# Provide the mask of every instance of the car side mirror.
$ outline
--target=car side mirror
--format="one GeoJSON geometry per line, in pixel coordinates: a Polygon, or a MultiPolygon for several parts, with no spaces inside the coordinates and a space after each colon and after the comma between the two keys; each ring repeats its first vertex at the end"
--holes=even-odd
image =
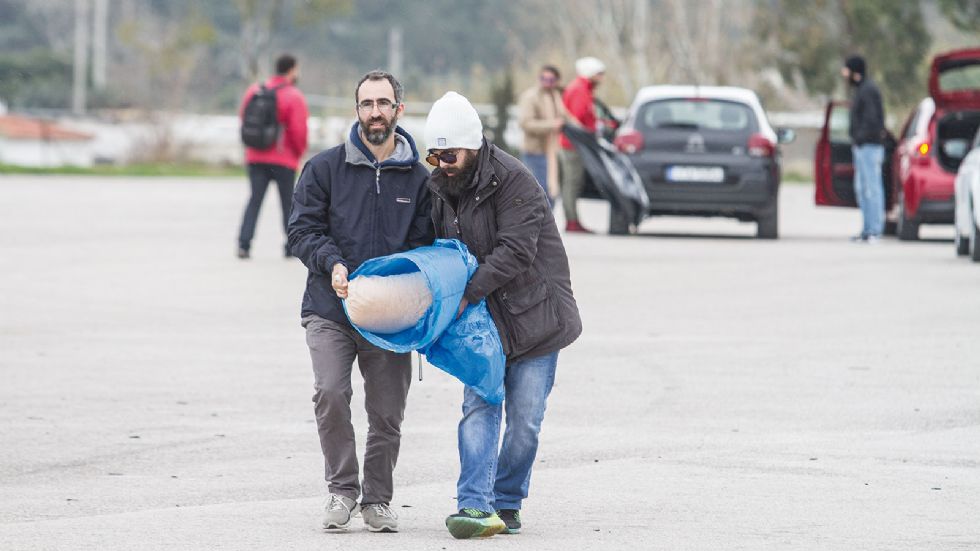
{"type": "Polygon", "coordinates": [[[778,143],[783,144],[791,143],[795,140],[796,136],[795,131],[789,128],[778,128],[776,131],[778,143]]]}

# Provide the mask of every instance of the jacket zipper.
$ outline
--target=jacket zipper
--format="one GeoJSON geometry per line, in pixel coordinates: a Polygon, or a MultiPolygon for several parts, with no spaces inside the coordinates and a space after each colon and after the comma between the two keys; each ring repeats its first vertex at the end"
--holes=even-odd
{"type": "Polygon", "coordinates": [[[376,167],[376,192],[379,196],[380,194],[380,165],[379,165],[377,166],[376,167]]]}
{"type": "Polygon", "coordinates": [[[441,199],[446,208],[448,208],[454,217],[453,222],[458,238],[462,241],[462,237],[461,230],[459,224],[459,219],[455,209],[452,208],[450,204],[443,195],[441,195],[437,190],[432,189],[433,194],[441,199]]]}

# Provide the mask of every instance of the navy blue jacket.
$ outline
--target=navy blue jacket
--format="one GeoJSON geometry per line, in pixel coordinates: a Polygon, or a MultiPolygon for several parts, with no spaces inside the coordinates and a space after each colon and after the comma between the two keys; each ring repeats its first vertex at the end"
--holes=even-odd
{"type": "Polygon", "coordinates": [[[315,315],[340,323],[349,323],[331,283],[333,265],[343,263],[351,273],[365,260],[431,244],[435,236],[431,218],[431,199],[427,186],[428,172],[419,162],[418,152],[411,136],[400,128],[396,128],[396,149],[391,157],[379,164],[362,141],[355,122],[346,143],[316,154],[304,166],[295,189],[288,226],[288,246],[292,254],[300,259],[309,270],[302,306],[302,316],[315,315]]]}

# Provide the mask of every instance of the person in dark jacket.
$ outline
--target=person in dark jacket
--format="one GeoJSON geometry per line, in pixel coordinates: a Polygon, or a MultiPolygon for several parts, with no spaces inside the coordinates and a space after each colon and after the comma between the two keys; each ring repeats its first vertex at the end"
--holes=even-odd
{"type": "Polygon", "coordinates": [[[390,352],[372,345],[350,325],[340,300],[347,297],[348,274],[368,259],[431,244],[433,237],[430,194],[426,186],[428,171],[421,165],[413,138],[396,124],[404,110],[402,86],[391,74],[375,70],[362,77],[355,91],[357,119],[345,143],[317,154],[305,164],[294,193],[288,231],[288,247],[309,269],[302,307],[302,324],[306,330],[315,379],[313,401],[329,490],[322,521],[325,529],[346,529],[359,509],[369,531],[398,531],[397,517],[389,506],[393,491],[393,471],[399,454],[400,432],[411,375],[410,355],[390,352]],[[360,482],[350,409],[352,363],[356,357],[363,378],[369,427],[364,456],[363,486],[360,482]]]}
{"type": "Polygon", "coordinates": [[[882,173],[882,167],[884,159],[884,113],[880,91],[876,85],[867,75],[866,61],[861,57],[856,55],[848,58],[842,70],[842,75],[852,89],[849,124],[849,133],[852,143],[855,195],[862,214],[863,222],[862,231],[851,240],[874,244],[880,239],[884,228],[884,191],[882,173]]]}
{"type": "MultiPolygon", "coordinates": [[[[250,184],[251,194],[244,212],[238,240],[238,258],[250,259],[250,249],[261,205],[270,181],[275,181],[278,188],[282,210],[283,228],[287,225],[297,166],[307,147],[307,128],[308,110],[304,96],[295,85],[299,77],[299,67],[295,58],[287,53],[276,60],[276,75],[263,83],[266,88],[275,90],[277,118],[282,129],[276,143],[266,149],[246,147],[245,156],[250,184]]],[[[259,84],[253,84],[245,93],[241,102],[240,117],[242,116],[249,101],[259,90],[259,84]]],[[[284,255],[290,257],[288,246],[284,255]]]]}
{"type": "Polygon", "coordinates": [[[434,103],[426,122],[425,139],[430,152],[426,160],[435,167],[428,186],[433,193],[432,216],[437,237],[461,239],[480,262],[467,286],[458,311],[485,300],[498,330],[507,359],[505,390],[506,427],[498,455],[502,407],[487,403],[470,388],[465,388],[458,437],[461,470],[457,485],[458,512],[445,520],[451,534],[458,538],[489,536],[505,530],[515,534],[521,527],[520,510],[527,493],[531,471],[538,445],[538,435],[556,370],[558,351],[572,343],[582,332],[582,324],[572,292],[568,259],[544,190],[524,165],[508,154],[484,140],[479,116],[467,99],[452,91],[434,103]]]}

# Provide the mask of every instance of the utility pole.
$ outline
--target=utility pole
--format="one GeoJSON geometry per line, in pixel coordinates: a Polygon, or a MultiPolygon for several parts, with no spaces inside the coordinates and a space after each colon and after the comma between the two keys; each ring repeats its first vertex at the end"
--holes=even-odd
{"type": "Polygon", "coordinates": [[[72,112],[79,115],[85,113],[87,80],[89,36],[88,29],[88,0],[75,0],[74,56],[73,65],[73,77],[72,112]]]}
{"type": "Polygon", "coordinates": [[[398,25],[391,28],[388,39],[388,71],[399,79],[403,79],[402,70],[402,29],[398,25]]]}
{"type": "Polygon", "coordinates": [[[94,0],[93,25],[92,79],[95,88],[101,90],[105,89],[107,81],[107,32],[108,0],[94,0]]]}

